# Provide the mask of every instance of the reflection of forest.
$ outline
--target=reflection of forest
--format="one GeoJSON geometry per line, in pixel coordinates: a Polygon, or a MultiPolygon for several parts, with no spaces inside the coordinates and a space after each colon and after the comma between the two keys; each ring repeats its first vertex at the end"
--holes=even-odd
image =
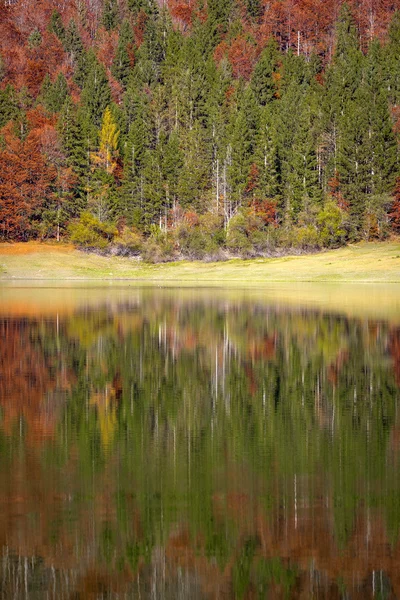
{"type": "Polygon", "coordinates": [[[60,318],[0,318],[0,403],[1,407],[0,516],[0,542],[3,549],[1,597],[26,597],[82,598],[113,597],[126,592],[132,597],[185,598],[331,597],[340,599],[346,591],[351,598],[400,597],[400,418],[397,413],[400,365],[400,332],[384,322],[351,319],[316,311],[271,309],[251,302],[158,300],[156,295],[147,297],[146,302],[88,309],[60,318]]]}

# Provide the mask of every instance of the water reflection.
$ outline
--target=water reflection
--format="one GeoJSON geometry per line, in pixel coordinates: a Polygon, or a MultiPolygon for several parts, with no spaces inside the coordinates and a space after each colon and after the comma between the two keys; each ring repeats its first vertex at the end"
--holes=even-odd
{"type": "Polygon", "coordinates": [[[0,394],[1,416],[0,447],[0,545],[2,549],[1,596],[21,598],[287,598],[400,597],[400,417],[396,408],[400,395],[400,328],[385,319],[356,318],[300,306],[289,308],[248,298],[234,299],[218,293],[183,295],[174,291],[137,290],[127,298],[81,305],[65,313],[25,314],[20,305],[15,316],[8,305],[0,318],[0,394]]]}

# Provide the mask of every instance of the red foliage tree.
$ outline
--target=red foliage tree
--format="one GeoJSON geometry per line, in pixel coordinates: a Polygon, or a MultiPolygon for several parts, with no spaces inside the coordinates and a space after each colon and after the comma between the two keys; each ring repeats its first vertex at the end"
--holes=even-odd
{"type": "Polygon", "coordinates": [[[394,198],[389,216],[393,228],[396,232],[400,233],[400,176],[397,180],[396,186],[394,194],[394,198]]]}
{"type": "Polygon", "coordinates": [[[340,187],[340,180],[339,173],[336,171],[334,175],[328,182],[329,192],[329,196],[336,202],[340,209],[344,211],[348,211],[350,206],[348,201],[345,200],[341,192],[340,187]]]}
{"type": "Polygon", "coordinates": [[[260,199],[256,198],[251,202],[251,206],[256,216],[257,216],[267,225],[272,224],[277,225],[276,221],[277,217],[277,202],[271,199],[260,199]]]}
{"type": "Polygon", "coordinates": [[[228,45],[226,41],[224,40],[217,46],[214,52],[214,59],[218,64],[225,57],[227,57],[232,68],[232,73],[235,78],[244,78],[245,80],[249,80],[255,63],[258,51],[255,43],[251,41],[244,35],[239,35],[228,45]]]}
{"type": "Polygon", "coordinates": [[[30,131],[24,140],[15,136],[12,122],[4,128],[2,133],[5,141],[5,149],[0,152],[0,235],[5,239],[24,240],[28,239],[31,229],[30,216],[43,205],[47,194],[51,193],[51,187],[56,178],[56,172],[54,167],[47,165],[40,149],[40,138],[37,130],[30,131]]]}
{"type": "Polygon", "coordinates": [[[241,77],[246,80],[250,79],[250,78],[257,55],[257,49],[254,43],[245,38],[241,35],[233,40],[228,50],[228,59],[232,67],[232,73],[235,78],[239,78],[241,77]]]}

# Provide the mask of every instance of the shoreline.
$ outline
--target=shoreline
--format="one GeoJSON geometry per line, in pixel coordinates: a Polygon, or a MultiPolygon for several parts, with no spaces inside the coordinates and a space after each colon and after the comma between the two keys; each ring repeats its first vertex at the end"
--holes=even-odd
{"type": "Polygon", "coordinates": [[[183,261],[150,264],[126,257],[104,256],[77,250],[67,244],[31,243],[0,243],[0,284],[11,281],[54,282],[121,282],[150,283],[154,285],[189,285],[214,287],[218,285],[259,285],[265,283],[359,283],[374,284],[378,283],[395,284],[400,283],[400,238],[382,242],[362,242],[337,249],[302,255],[288,255],[270,258],[240,259],[236,258],[221,262],[183,261]]]}

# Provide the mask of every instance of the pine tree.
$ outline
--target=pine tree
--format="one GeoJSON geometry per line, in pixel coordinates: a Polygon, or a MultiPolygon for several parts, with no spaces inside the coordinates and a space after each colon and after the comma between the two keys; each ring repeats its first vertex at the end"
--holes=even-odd
{"type": "Polygon", "coordinates": [[[49,76],[47,74],[42,85],[41,93],[40,95],[43,103],[47,110],[51,112],[59,112],[61,109],[68,95],[68,86],[64,76],[61,72],[54,83],[52,84],[49,76]]]}
{"type": "Polygon", "coordinates": [[[67,97],[60,115],[58,123],[58,128],[61,138],[62,149],[66,157],[67,164],[71,167],[76,176],[76,183],[72,200],[70,200],[66,209],[72,217],[77,216],[85,206],[86,201],[86,197],[84,189],[86,185],[86,180],[89,170],[89,153],[86,146],[81,126],[77,120],[76,108],[73,103],[70,97],[67,97]]]}
{"type": "Polygon", "coordinates": [[[261,1],[259,0],[246,0],[246,6],[248,14],[254,19],[256,20],[261,16],[262,12],[262,8],[261,1]]]}
{"type": "Polygon", "coordinates": [[[109,31],[116,28],[118,21],[118,6],[116,0],[104,0],[103,5],[102,22],[106,30],[109,31]]]}
{"type": "Polygon", "coordinates": [[[209,0],[207,4],[208,8],[208,13],[209,19],[212,24],[217,27],[220,34],[225,33],[228,29],[230,20],[232,16],[233,8],[233,0],[209,0]]]}
{"type": "Polygon", "coordinates": [[[99,62],[92,50],[88,54],[88,74],[82,92],[82,107],[88,118],[90,123],[96,128],[100,127],[105,109],[111,102],[111,92],[108,80],[104,66],[99,62]]]}
{"type": "Polygon", "coordinates": [[[129,225],[143,226],[144,195],[144,168],[147,160],[151,141],[150,120],[147,97],[136,90],[135,85],[130,85],[125,96],[124,105],[124,113],[127,129],[124,146],[124,168],[120,203],[121,213],[126,219],[129,225]]]}
{"type": "Polygon", "coordinates": [[[9,83],[4,89],[0,89],[0,129],[8,122],[17,118],[19,111],[18,102],[16,94],[14,89],[9,83]]]}
{"type": "Polygon", "coordinates": [[[348,109],[348,105],[353,103],[362,78],[363,56],[360,50],[357,32],[348,4],[343,4],[341,9],[336,27],[336,49],[332,60],[326,72],[326,89],[324,101],[324,119],[326,158],[325,156],[327,174],[325,179],[330,179],[338,169],[338,154],[341,143],[340,136],[341,123],[348,109]]]}
{"type": "Polygon", "coordinates": [[[275,40],[272,37],[263,51],[254,69],[251,81],[251,86],[258,102],[262,106],[264,106],[276,97],[277,91],[279,56],[277,44],[275,40]]]}
{"type": "Polygon", "coordinates": [[[65,40],[66,31],[60,14],[57,10],[54,10],[51,16],[50,22],[48,28],[50,32],[54,33],[59,40],[64,44],[65,40]]]}
{"type": "Polygon", "coordinates": [[[247,187],[250,168],[255,158],[260,128],[260,115],[259,108],[256,102],[254,94],[250,87],[247,87],[243,94],[237,114],[232,124],[230,139],[231,155],[230,166],[228,171],[230,181],[232,188],[232,199],[234,203],[234,207],[238,207],[244,199],[247,187]]]}
{"type": "Polygon", "coordinates": [[[292,222],[296,222],[298,215],[306,210],[310,210],[311,206],[316,204],[320,201],[322,196],[318,176],[315,138],[313,130],[313,117],[311,108],[312,104],[306,96],[303,106],[299,107],[299,111],[297,117],[297,130],[293,140],[292,150],[288,157],[288,168],[285,175],[285,195],[288,202],[287,207],[287,216],[292,222]]]}
{"type": "Polygon", "coordinates": [[[279,196],[280,192],[280,188],[279,175],[280,171],[279,158],[277,148],[276,123],[274,122],[273,111],[266,108],[261,112],[260,125],[260,133],[256,150],[255,161],[258,168],[259,177],[254,193],[262,198],[275,198],[279,196]]]}
{"type": "Polygon", "coordinates": [[[131,27],[129,21],[124,20],[121,26],[117,48],[112,67],[112,74],[122,85],[126,90],[128,83],[129,76],[133,65],[133,36],[131,27]]]}
{"type": "Polygon", "coordinates": [[[162,146],[162,170],[165,183],[166,199],[166,203],[168,210],[176,204],[178,197],[179,180],[184,161],[184,157],[180,147],[180,140],[177,132],[173,131],[166,142],[162,146]]]}
{"type": "Polygon", "coordinates": [[[65,32],[64,43],[64,47],[66,51],[69,54],[72,65],[76,65],[80,57],[84,51],[83,45],[75,20],[71,19],[69,23],[65,32]]]}
{"type": "Polygon", "coordinates": [[[207,152],[207,146],[205,138],[205,131],[197,120],[192,128],[186,131],[182,136],[182,142],[183,164],[180,174],[178,184],[178,195],[179,201],[182,207],[186,208],[190,207],[197,211],[202,212],[207,208],[205,200],[209,183],[208,173],[210,173],[211,158],[207,152]]]}
{"type": "Polygon", "coordinates": [[[400,105],[400,79],[399,75],[400,69],[400,12],[398,9],[394,14],[389,29],[389,42],[387,45],[385,55],[385,62],[387,69],[387,81],[389,101],[393,105],[400,105]]]}

